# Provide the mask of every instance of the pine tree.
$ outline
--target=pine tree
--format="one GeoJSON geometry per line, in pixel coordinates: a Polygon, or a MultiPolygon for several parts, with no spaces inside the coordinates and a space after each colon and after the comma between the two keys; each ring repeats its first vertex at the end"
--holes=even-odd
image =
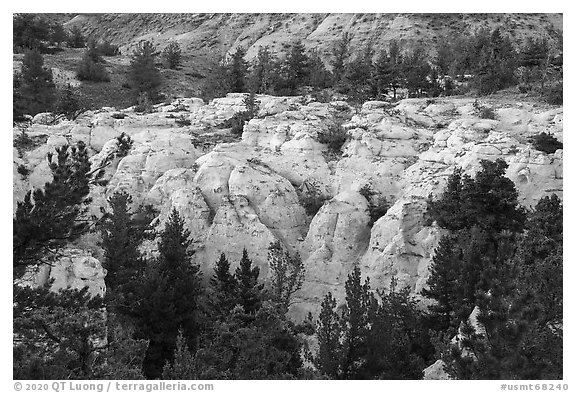
{"type": "Polygon", "coordinates": [[[346,64],[344,72],[344,81],[347,93],[354,102],[358,103],[362,103],[366,101],[377,94],[377,85],[375,77],[373,63],[372,65],[373,50],[371,46],[367,46],[355,59],[346,64]]]}
{"type": "Polygon", "coordinates": [[[275,58],[269,50],[267,46],[261,46],[258,51],[258,55],[254,60],[249,78],[250,91],[260,94],[273,94],[275,87],[275,78],[274,71],[276,60],[275,58]]]}
{"type": "Polygon", "coordinates": [[[66,41],[67,41],[68,37],[67,33],[62,24],[57,22],[50,27],[50,41],[55,44],[56,44],[58,48],[60,48],[62,43],[66,41]]]}
{"type": "Polygon", "coordinates": [[[359,266],[355,266],[351,274],[349,274],[345,284],[346,292],[346,309],[342,317],[344,337],[343,338],[343,350],[342,377],[345,379],[353,379],[357,376],[367,349],[366,342],[368,336],[370,316],[374,310],[375,300],[373,296],[370,292],[370,287],[369,278],[366,278],[364,284],[361,284],[361,276],[359,266]]]}
{"type": "Polygon", "coordinates": [[[148,40],[140,43],[135,51],[133,52],[128,75],[131,86],[136,89],[137,94],[146,93],[151,100],[155,100],[157,96],[159,88],[161,84],[161,79],[160,74],[155,64],[157,54],[153,45],[148,40]]]}
{"type": "Polygon", "coordinates": [[[309,66],[309,59],[305,52],[305,47],[301,41],[295,41],[292,45],[285,61],[285,71],[286,85],[290,95],[295,95],[299,87],[304,86],[308,79],[310,71],[309,66]]]}
{"type": "Polygon", "coordinates": [[[81,63],[79,65],[76,73],[78,79],[83,81],[106,82],[110,82],[110,77],[104,65],[105,61],[100,54],[94,40],[90,40],[87,48],[84,52],[81,63]]]}
{"type": "Polygon", "coordinates": [[[348,56],[348,51],[349,39],[346,32],[341,39],[337,41],[333,49],[333,58],[331,63],[332,67],[332,75],[333,73],[335,84],[341,81],[344,75],[345,65],[346,60],[348,56]]]}
{"type": "Polygon", "coordinates": [[[301,288],[304,281],[305,269],[301,259],[299,255],[292,256],[282,248],[280,241],[276,241],[268,246],[268,261],[271,273],[271,278],[272,294],[273,300],[281,306],[283,310],[287,311],[291,303],[293,295],[301,288]]]}
{"type": "Polygon", "coordinates": [[[176,341],[176,348],[174,354],[173,361],[164,366],[162,374],[162,379],[169,380],[192,380],[196,379],[196,371],[194,365],[194,358],[187,346],[185,338],[181,330],[179,332],[176,341]]]}
{"type": "Polygon", "coordinates": [[[443,236],[440,241],[434,255],[430,269],[430,275],[427,281],[428,288],[422,291],[422,295],[435,300],[436,304],[429,306],[434,329],[443,331],[452,330],[457,327],[456,312],[457,304],[459,299],[456,298],[460,265],[458,265],[461,260],[460,252],[455,244],[455,239],[449,236],[443,236]]]}
{"type": "Polygon", "coordinates": [[[132,202],[132,197],[123,191],[114,193],[108,200],[111,210],[104,215],[99,225],[102,238],[100,245],[104,251],[102,265],[108,271],[105,280],[107,289],[106,296],[109,307],[114,308],[120,313],[124,314],[128,312],[125,303],[130,304],[129,298],[134,297],[138,280],[144,265],[139,249],[140,244],[146,237],[146,232],[152,219],[149,209],[140,208],[134,213],[130,212],[130,206],[132,202]]]}
{"type": "Polygon", "coordinates": [[[86,44],[84,36],[79,26],[75,25],[76,26],[73,26],[68,35],[68,45],[72,48],[84,48],[86,44]]]}
{"type": "Polygon", "coordinates": [[[155,378],[159,377],[165,364],[173,356],[179,329],[181,329],[189,345],[194,352],[200,326],[198,299],[202,292],[200,281],[200,275],[199,266],[191,264],[192,253],[187,250],[190,244],[189,232],[184,229],[184,221],[174,208],[163,230],[159,236],[159,256],[157,260],[151,261],[147,267],[140,285],[138,296],[139,300],[130,315],[135,319],[139,337],[150,340],[144,363],[144,374],[149,378],[155,378]]]}
{"type": "Polygon", "coordinates": [[[316,90],[324,89],[331,85],[331,75],[325,67],[323,62],[320,56],[316,50],[311,50],[308,55],[309,61],[309,85],[313,87],[316,90]]]}
{"type": "Polygon", "coordinates": [[[420,97],[429,90],[430,85],[428,80],[431,72],[431,68],[426,59],[426,56],[423,48],[419,47],[404,55],[402,66],[402,71],[406,81],[406,87],[409,93],[409,96],[420,97]]]}
{"type": "Polygon", "coordinates": [[[64,146],[56,149],[57,156],[54,161],[52,152],[48,156],[48,164],[53,176],[53,180],[45,184],[44,190],[38,189],[28,192],[23,201],[18,202],[13,221],[13,264],[15,276],[20,276],[26,267],[48,262],[47,257],[55,253],[69,242],[75,240],[88,229],[88,222],[82,217],[86,210],[85,205],[91,201],[87,197],[89,192],[90,168],[86,147],[83,143],[79,142],[75,147],[64,146]]]}
{"type": "Polygon", "coordinates": [[[238,47],[232,57],[228,65],[228,69],[230,92],[237,93],[241,93],[246,92],[247,86],[247,63],[244,59],[246,52],[244,48],[238,47]]]}
{"type": "Polygon", "coordinates": [[[366,353],[358,371],[359,377],[363,379],[421,379],[423,375],[424,361],[423,356],[433,354],[427,333],[423,326],[421,313],[415,300],[411,297],[409,288],[397,290],[397,281],[393,278],[389,294],[378,290],[381,302],[370,315],[370,327],[366,341],[366,353]]]}
{"type": "Polygon", "coordinates": [[[55,107],[55,112],[61,114],[65,115],[69,120],[74,120],[83,112],[83,108],[77,93],[74,88],[73,89],[69,83],[60,93],[57,101],[55,107]]]}
{"type": "Polygon", "coordinates": [[[26,51],[24,55],[21,74],[16,82],[17,93],[14,98],[14,104],[15,108],[19,108],[18,115],[27,114],[31,115],[52,110],[54,101],[55,89],[51,70],[43,68],[44,62],[42,55],[36,50],[26,51]]]}
{"type": "Polygon", "coordinates": [[[171,69],[177,69],[181,66],[182,57],[180,45],[176,42],[172,42],[166,46],[162,52],[162,56],[165,66],[171,69]]]}
{"type": "Polygon", "coordinates": [[[214,269],[214,275],[210,279],[210,286],[212,290],[211,307],[211,316],[217,319],[226,319],[238,302],[237,293],[237,284],[236,279],[233,274],[230,273],[230,265],[224,253],[222,253],[214,269]]]}
{"type": "Polygon", "coordinates": [[[260,269],[256,266],[252,267],[252,262],[248,256],[247,250],[244,247],[242,257],[238,266],[235,272],[235,277],[238,284],[238,302],[243,308],[245,314],[253,314],[257,311],[261,304],[261,293],[263,288],[263,284],[258,284],[258,280],[260,269]]]}
{"type": "Polygon", "coordinates": [[[316,367],[323,373],[329,377],[334,379],[339,376],[342,351],[341,339],[342,339],[341,321],[336,311],[336,300],[329,291],[325,296],[321,305],[321,309],[316,328],[316,334],[318,341],[318,351],[313,360],[316,367]]]}

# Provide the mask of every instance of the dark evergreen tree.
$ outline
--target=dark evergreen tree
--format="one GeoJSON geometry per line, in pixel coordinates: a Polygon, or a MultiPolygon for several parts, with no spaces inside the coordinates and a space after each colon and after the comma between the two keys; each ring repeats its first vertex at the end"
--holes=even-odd
{"type": "Polygon", "coordinates": [[[406,87],[408,90],[409,96],[420,97],[428,92],[430,87],[430,83],[429,81],[431,72],[431,68],[427,61],[423,48],[418,47],[404,55],[402,65],[402,71],[405,79],[406,87]]]}
{"type": "Polygon", "coordinates": [[[84,109],[80,101],[78,94],[74,88],[68,83],[67,87],[60,91],[55,107],[55,112],[63,115],[70,120],[74,120],[82,113],[84,109]]]}
{"type": "Polygon", "coordinates": [[[276,67],[276,59],[266,46],[261,46],[258,51],[258,55],[254,60],[249,77],[249,81],[250,91],[260,94],[273,94],[275,87],[275,76],[274,71],[276,67]]]}
{"type": "Polygon", "coordinates": [[[361,379],[421,379],[423,375],[424,362],[423,355],[433,353],[426,330],[423,326],[421,313],[418,309],[416,301],[411,297],[409,287],[398,291],[396,282],[393,278],[389,294],[379,291],[381,302],[370,316],[370,327],[366,341],[366,354],[358,373],[361,379]]]}
{"type": "Polygon", "coordinates": [[[348,51],[349,39],[346,33],[345,33],[342,38],[336,42],[332,52],[333,58],[331,63],[332,69],[332,73],[334,78],[335,84],[341,81],[344,75],[345,65],[348,55],[348,51]]]}
{"type": "Polygon", "coordinates": [[[235,272],[235,277],[238,284],[238,304],[242,306],[245,314],[254,314],[260,306],[261,302],[261,295],[263,288],[263,284],[258,284],[258,280],[260,269],[256,266],[252,267],[252,262],[249,258],[246,250],[244,247],[242,257],[238,266],[235,272]]]}
{"type": "Polygon", "coordinates": [[[330,291],[324,298],[322,304],[316,327],[316,336],[318,340],[318,350],[313,359],[314,364],[319,371],[331,378],[335,379],[339,377],[342,352],[342,328],[340,318],[336,311],[336,299],[332,297],[330,291]]]}
{"type": "Polygon", "coordinates": [[[455,244],[455,239],[450,236],[443,236],[440,241],[434,255],[430,269],[430,276],[427,282],[428,287],[422,291],[422,295],[435,300],[436,304],[431,305],[429,308],[433,322],[433,329],[443,331],[450,331],[451,334],[455,334],[455,330],[458,326],[459,321],[456,316],[456,311],[459,301],[456,297],[458,293],[457,288],[460,284],[458,281],[460,268],[459,264],[462,258],[461,251],[455,244]]]}
{"type": "Polygon", "coordinates": [[[186,340],[181,330],[177,336],[176,347],[174,354],[173,361],[164,366],[162,374],[162,379],[169,380],[193,380],[198,378],[196,376],[197,372],[195,369],[194,358],[187,345],[186,340]]]}
{"type": "Polygon", "coordinates": [[[285,61],[285,81],[287,90],[290,95],[296,95],[298,88],[305,85],[308,80],[310,73],[310,68],[309,59],[306,54],[304,44],[300,41],[295,41],[292,45],[285,61]]]}
{"type": "Polygon", "coordinates": [[[86,45],[86,41],[84,36],[79,26],[75,25],[76,26],[73,26],[68,35],[68,45],[72,48],[84,48],[86,45]]]}
{"type": "Polygon", "coordinates": [[[393,78],[394,74],[394,65],[391,58],[386,50],[382,50],[374,65],[374,73],[379,97],[384,97],[392,87],[393,78]]]}
{"type": "Polygon", "coordinates": [[[362,103],[377,95],[378,91],[377,84],[377,80],[375,76],[375,71],[372,62],[373,52],[371,47],[367,46],[356,58],[346,64],[344,72],[344,84],[345,92],[353,102],[361,104],[362,103]]]}
{"type": "Polygon", "coordinates": [[[320,56],[316,50],[311,50],[308,55],[309,61],[309,79],[308,84],[316,90],[319,90],[330,87],[332,81],[330,72],[326,69],[322,60],[320,56]]]}
{"type": "Polygon", "coordinates": [[[182,55],[180,45],[176,42],[172,42],[166,46],[162,52],[162,58],[164,63],[167,68],[172,69],[178,69],[181,65],[182,59],[182,55]]]}
{"type": "Polygon", "coordinates": [[[235,277],[230,271],[230,265],[224,253],[222,253],[214,269],[214,275],[210,279],[210,287],[212,291],[210,302],[210,316],[219,320],[223,320],[227,318],[237,304],[238,300],[237,293],[237,287],[238,285],[235,277]]]}
{"type": "Polygon", "coordinates": [[[45,19],[33,14],[25,13],[13,14],[13,47],[14,53],[20,53],[25,50],[33,50],[42,51],[45,47],[44,42],[48,41],[50,33],[50,26],[45,19]]]}
{"type": "Polygon", "coordinates": [[[246,52],[244,48],[238,47],[235,52],[232,56],[230,61],[227,67],[228,69],[228,74],[230,90],[228,91],[235,93],[242,93],[247,91],[247,70],[248,66],[246,61],[244,59],[246,52]]]}
{"type": "Polygon", "coordinates": [[[136,89],[137,94],[146,93],[153,102],[157,97],[159,88],[161,84],[161,79],[159,71],[156,67],[155,63],[157,54],[153,45],[148,40],[140,43],[135,51],[133,52],[128,75],[131,87],[136,89]]]}
{"type": "Polygon", "coordinates": [[[106,82],[110,82],[110,77],[104,65],[105,61],[101,56],[94,40],[89,40],[88,46],[83,55],[81,62],[78,67],[76,74],[78,79],[83,81],[106,82]]]}
{"type": "Polygon", "coordinates": [[[13,293],[14,329],[14,341],[13,350],[14,356],[13,375],[17,379],[142,379],[140,371],[146,343],[132,338],[128,332],[111,323],[112,316],[105,317],[102,307],[101,297],[91,298],[86,289],[53,291],[48,286],[39,288],[21,287],[15,285],[13,293]]]}
{"type": "Polygon", "coordinates": [[[370,319],[376,305],[375,299],[370,290],[369,278],[368,277],[362,285],[360,270],[356,265],[345,283],[346,293],[346,307],[342,317],[344,337],[343,335],[342,372],[343,379],[354,379],[358,377],[367,349],[367,341],[370,319]]]}
{"type": "Polygon", "coordinates": [[[20,276],[26,267],[49,262],[49,258],[67,243],[76,239],[88,229],[88,221],[82,216],[85,212],[85,205],[91,201],[87,197],[89,192],[90,168],[86,147],[83,143],[79,142],[75,147],[64,146],[56,149],[57,157],[53,161],[53,153],[48,154],[48,163],[54,180],[45,184],[44,190],[38,189],[28,192],[23,201],[19,202],[13,220],[13,264],[15,277],[20,276]]]}
{"type": "Polygon", "coordinates": [[[292,379],[297,378],[302,367],[301,353],[302,345],[296,334],[294,324],[287,319],[277,306],[265,300],[254,313],[251,318],[247,320],[246,315],[240,308],[236,308],[228,318],[215,326],[215,332],[205,339],[194,357],[194,363],[191,368],[196,371],[196,378],[201,379],[292,379]]]}
{"type": "Polygon", "coordinates": [[[99,224],[102,240],[100,244],[103,250],[103,267],[108,271],[105,280],[107,289],[106,294],[106,300],[109,308],[122,315],[129,314],[137,289],[138,282],[145,263],[142,258],[139,249],[140,244],[147,236],[146,232],[153,218],[153,212],[151,208],[141,207],[135,212],[131,212],[132,197],[123,191],[114,193],[108,200],[111,210],[105,213],[99,224]]]}
{"type": "Polygon", "coordinates": [[[138,301],[134,306],[130,315],[134,318],[138,337],[150,340],[143,367],[144,374],[149,378],[157,378],[161,376],[163,367],[173,356],[179,329],[180,329],[192,351],[194,351],[200,327],[198,299],[202,292],[199,267],[190,263],[192,254],[187,250],[190,243],[189,232],[184,229],[184,222],[176,210],[173,210],[163,230],[159,236],[159,256],[157,260],[151,261],[147,267],[139,289],[138,301]]]}
{"type": "Polygon", "coordinates": [[[37,50],[26,51],[24,55],[21,74],[15,79],[15,89],[17,93],[14,97],[14,112],[16,118],[24,114],[34,115],[41,112],[51,111],[54,105],[55,89],[51,70],[43,68],[44,62],[42,55],[37,50]]]}
{"type": "Polygon", "coordinates": [[[52,24],[50,28],[50,35],[49,35],[51,43],[55,44],[58,47],[60,47],[62,43],[67,41],[68,37],[67,33],[62,24],[57,22],[53,24],[52,24]]]}

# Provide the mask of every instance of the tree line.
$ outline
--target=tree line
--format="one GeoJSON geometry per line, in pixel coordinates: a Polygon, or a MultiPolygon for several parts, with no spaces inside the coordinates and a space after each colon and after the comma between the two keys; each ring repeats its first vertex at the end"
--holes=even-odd
{"type": "Polygon", "coordinates": [[[533,84],[539,84],[541,94],[549,93],[550,89],[559,87],[554,84],[561,77],[562,57],[553,55],[553,46],[544,38],[529,38],[517,48],[509,36],[502,33],[498,27],[493,30],[482,28],[467,36],[447,36],[439,38],[434,50],[427,50],[421,45],[404,49],[399,41],[391,40],[387,48],[377,50],[370,44],[352,55],[350,48],[350,38],[346,35],[335,44],[328,62],[324,62],[316,50],[307,51],[301,41],[294,42],[283,58],[279,58],[266,47],[260,47],[257,55],[250,63],[245,60],[246,50],[240,47],[232,54],[215,65],[203,88],[203,97],[210,99],[231,92],[254,92],[260,94],[285,95],[312,94],[321,99],[321,92],[328,88],[347,96],[352,101],[360,103],[369,100],[387,99],[391,95],[396,100],[399,89],[405,91],[408,97],[432,97],[464,93],[474,88],[479,95],[486,95],[520,83],[521,91],[531,89],[533,84]]]}

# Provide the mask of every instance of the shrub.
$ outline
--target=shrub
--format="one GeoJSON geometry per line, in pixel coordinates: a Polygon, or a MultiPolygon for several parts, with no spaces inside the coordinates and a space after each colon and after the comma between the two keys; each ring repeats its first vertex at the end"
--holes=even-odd
{"type": "Polygon", "coordinates": [[[495,118],[495,113],[492,108],[484,107],[480,110],[479,116],[480,118],[485,119],[490,119],[494,120],[495,118]]]}
{"type": "Polygon", "coordinates": [[[121,158],[127,156],[133,144],[133,141],[130,136],[122,132],[121,135],[116,138],[117,140],[117,148],[116,157],[121,158]]]}
{"type": "Polygon", "coordinates": [[[546,97],[546,101],[548,104],[555,105],[562,105],[563,103],[563,85],[560,83],[550,88],[547,93],[546,97]]]}
{"type": "Polygon", "coordinates": [[[374,223],[380,218],[385,215],[390,207],[390,205],[385,197],[375,192],[369,184],[365,184],[358,192],[365,197],[368,202],[368,210],[370,218],[369,226],[373,226],[374,223]]]}
{"type": "Polygon", "coordinates": [[[113,113],[111,116],[112,118],[117,119],[124,119],[126,116],[126,114],[122,113],[113,113]]]}
{"type": "Polygon", "coordinates": [[[175,123],[179,126],[183,127],[185,126],[189,126],[191,125],[191,121],[188,119],[184,118],[184,116],[181,116],[175,120],[175,123]]]}
{"type": "Polygon", "coordinates": [[[237,112],[231,118],[224,122],[221,126],[223,128],[231,128],[231,133],[235,135],[241,135],[243,132],[243,128],[246,121],[250,120],[247,111],[237,112]]]}
{"type": "Polygon", "coordinates": [[[532,144],[535,149],[544,152],[548,154],[553,154],[558,149],[563,149],[563,143],[557,140],[552,134],[543,132],[533,137],[529,138],[530,143],[532,144]]]}
{"type": "Polygon", "coordinates": [[[483,119],[490,119],[494,120],[496,116],[495,117],[495,113],[492,108],[487,107],[482,105],[477,101],[479,100],[475,100],[473,104],[473,106],[475,109],[479,117],[483,119]]]}
{"type": "Polygon", "coordinates": [[[84,53],[82,60],[77,70],[77,78],[82,81],[106,82],[110,82],[110,77],[104,65],[104,61],[101,57],[96,47],[95,43],[91,41],[87,49],[84,53]]]}
{"type": "Polygon", "coordinates": [[[100,55],[105,56],[118,56],[120,53],[119,47],[108,42],[109,41],[104,41],[97,46],[97,50],[100,55]]]}
{"type": "Polygon", "coordinates": [[[241,135],[243,132],[244,124],[248,121],[255,117],[258,112],[259,108],[259,101],[255,97],[255,93],[251,93],[244,97],[243,103],[247,109],[245,111],[237,112],[229,119],[223,123],[218,127],[223,128],[231,128],[231,133],[235,135],[241,135]]]}
{"type": "Polygon", "coordinates": [[[324,204],[326,200],[331,199],[322,193],[319,188],[317,184],[309,182],[304,182],[297,191],[300,203],[304,208],[308,216],[314,217],[316,214],[324,204]]]}
{"type": "Polygon", "coordinates": [[[341,152],[341,149],[347,139],[347,131],[343,127],[341,122],[337,121],[331,123],[326,130],[323,130],[318,133],[318,141],[323,144],[326,144],[331,152],[338,154],[341,152]]]}
{"type": "Polygon", "coordinates": [[[136,113],[152,113],[154,110],[150,99],[148,93],[144,91],[140,93],[137,100],[137,104],[134,109],[136,113]]]}
{"type": "Polygon", "coordinates": [[[25,166],[21,164],[19,164],[17,168],[17,172],[25,178],[27,178],[30,172],[30,170],[25,166]]]}
{"type": "Polygon", "coordinates": [[[56,103],[55,111],[56,113],[65,115],[70,121],[76,119],[83,110],[82,105],[75,90],[69,85],[59,93],[58,99],[56,103]]]}
{"type": "Polygon", "coordinates": [[[181,49],[178,43],[173,42],[166,46],[162,53],[162,58],[163,62],[167,68],[172,69],[177,69],[181,64],[181,49]]]}

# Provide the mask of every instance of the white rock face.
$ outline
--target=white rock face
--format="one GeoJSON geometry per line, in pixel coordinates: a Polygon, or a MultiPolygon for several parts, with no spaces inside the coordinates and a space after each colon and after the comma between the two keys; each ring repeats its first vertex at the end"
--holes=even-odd
{"type": "MultiPolygon", "coordinates": [[[[13,154],[14,206],[28,189],[41,187],[52,178],[46,160],[46,154],[67,143],[85,142],[90,149],[92,168],[98,168],[117,147],[115,138],[123,132],[131,136],[133,145],[127,156],[115,159],[103,170],[107,185],[92,187],[90,213],[97,214],[114,192],[124,190],[132,195],[135,205],[152,204],[160,213],[158,219],[160,229],[173,208],[182,215],[192,235],[195,263],[200,264],[206,278],[212,275],[214,265],[223,251],[235,269],[245,247],[264,279],[268,279],[267,247],[279,239],[287,249],[300,254],[307,269],[305,282],[290,313],[296,319],[302,319],[308,311],[316,312],[324,295],[330,290],[340,302],[344,299],[344,282],[354,266],[359,265],[364,276],[370,276],[372,288],[388,289],[392,277],[417,295],[425,286],[433,253],[442,232],[425,221],[426,197],[439,195],[455,167],[461,167],[468,175],[475,175],[483,159],[504,159],[508,164],[507,176],[516,184],[521,202],[527,206],[533,205],[543,196],[555,193],[563,197],[563,150],[548,155],[535,150],[528,141],[530,136],[547,131],[563,141],[563,109],[528,103],[478,102],[494,110],[495,119],[481,119],[472,98],[402,100],[394,105],[380,101],[368,101],[357,111],[344,102],[316,103],[301,97],[256,96],[260,103],[258,116],[246,123],[241,138],[232,136],[227,129],[216,128],[243,109],[244,94],[231,94],[207,103],[197,98],[180,99],[170,104],[157,104],[155,113],[139,114],[130,109],[119,111],[109,108],[84,113],[75,122],[65,121],[50,126],[39,116],[29,129],[28,134],[46,142],[31,150],[13,154]],[[313,218],[307,217],[295,191],[304,184],[315,184],[328,200],[313,218]],[[390,203],[389,211],[370,228],[367,200],[357,192],[367,184],[390,203]],[[329,152],[328,146],[319,142],[319,136],[331,129],[343,130],[348,138],[339,152],[329,152]],[[181,127],[175,122],[177,118],[189,119],[192,125],[181,127]],[[17,172],[21,165],[31,171],[26,177],[17,172]]],[[[80,254],[69,258],[62,266],[94,266],[65,277],[62,268],[55,269],[60,285],[80,285],[89,276],[88,281],[99,282],[101,273],[89,255],[80,254]]],[[[430,369],[430,375],[440,373],[437,365],[430,369]]]]}
{"type": "Polygon", "coordinates": [[[57,291],[63,289],[79,289],[88,288],[88,293],[92,296],[104,296],[105,290],[105,285],[104,278],[107,272],[103,268],[99,260],[91,256],[87,251],[76,249],[65,249],[57,259],[52,262],[52,266],[48,265],[41,265],[32,271],[27,272],[24,277],[24,281],[27,285],[36,286],[45,285],[49,280],[54,280],[50,290],[57,291]]]}

